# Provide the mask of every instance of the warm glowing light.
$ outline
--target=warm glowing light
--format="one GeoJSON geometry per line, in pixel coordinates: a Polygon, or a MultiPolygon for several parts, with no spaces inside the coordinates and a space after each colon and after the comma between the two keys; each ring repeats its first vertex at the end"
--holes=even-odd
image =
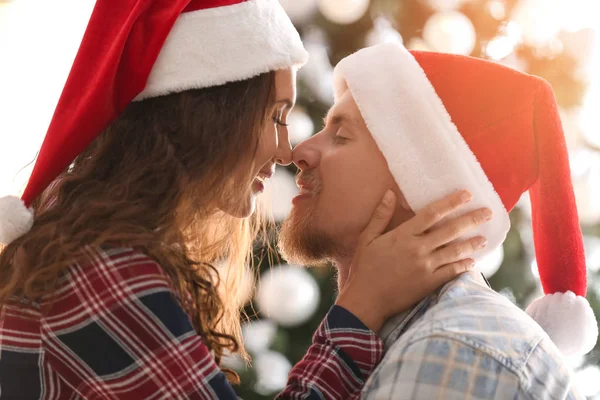
{"type": "Polygon", "coordinates": [[[427,21],[423,29],[423,38],[428,45],[435,51],[457,54],[469,55],[474,48],[476,40],[476,33],[473,25],[469,18],[457,11],[449,11],[434,13],[427,21]]]}

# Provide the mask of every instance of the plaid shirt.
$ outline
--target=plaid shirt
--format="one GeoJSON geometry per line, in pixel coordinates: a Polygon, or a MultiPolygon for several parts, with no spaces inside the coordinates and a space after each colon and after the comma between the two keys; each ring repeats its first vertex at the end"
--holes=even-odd
{"type": "Polygon", "coordinates": [[[365,385],[361,398],[372,400],[405,399],[419,400],[442,399],[503,400],[538,400],[581,399],[572,386],[572,375],[558,350],[543,330],[519,308],[489,288],[477,272],[469,272],[448,284],[440,292],[425,299],[407,315],[401,315],[385,324],[382,336],[385,340],[386,354],[365,385]]]}
{"type": "MultiPolygon", "coordinates": [[[[215,363],[208,349],[194,330],[187,315],[175,300],[166,275],[157,263],[145,255],[130,249],[86,250],[87,261],[71,265],[54,292],[37,304],[11,304],[3,307],[0,316],[0,398],[8,399],[237,399],[234,391],[215,363]],[[47,302],[54,302],[48,313],[41,310],[47,302]]],[[[334,306],[314,336],[314,342],[303,360],[292,370],[287,388],[279,395],[278,399],[356,399],[366,378],[382,357],[383,343],[357,319],[345,309],[334,306]]]]}

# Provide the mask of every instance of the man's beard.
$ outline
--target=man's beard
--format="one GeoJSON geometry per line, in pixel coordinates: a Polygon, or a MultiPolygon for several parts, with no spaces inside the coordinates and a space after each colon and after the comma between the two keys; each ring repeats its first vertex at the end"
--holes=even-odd
{"type": "Polygon", "coordinates": [[[318,219],[316,215],[317,197],[321,190],[320,184],[311,173],[301,173],[298,178],[310,183],[312,187],[312,197],[309,201],[312,203],[308,206],[304,205],[305,209],[301,212],[295,206],[292,210],[281,226],[278,237],[278,247],[281,254],[289,263],[303,265],[316,265],[328,262],[332,262],[334,258],[340,254],[340,246],[334,241],[333,237],[322,229],[318,227],[318,219]]]}

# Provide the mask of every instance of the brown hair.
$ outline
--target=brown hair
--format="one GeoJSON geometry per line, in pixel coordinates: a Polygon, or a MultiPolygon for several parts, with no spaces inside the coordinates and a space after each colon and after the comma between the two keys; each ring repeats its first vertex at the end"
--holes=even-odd
{"type": "MultiPolygon", "coordinates": [[[[252,263],[251,249],[260,225],[258,216],[248,219],[237,219],[217,210],[222,201],[239,199],[240,183],[247,186],[254,167],[252,163],[262,133],[270,116],[274,90],[274,73],[267,73],[251,79],[206,89],[188,91],[133,103],[63,172],[32,206],[35,214],[35,223],[30,232],[4,248],[0,254],[0,306],[14,296],[37,300],[52,290],[58,278],[80,254],[83,247],[114,243],[140,250],[157,261],[172,278],[174,290],[192,319],[195,328],[212,351],[218,364],[225,351],[245,353],[241,343],[240,324],[241,305],[237,290],[245,263],[252,263]],[[226,276],[220,276],[214,265],[227,260],[226,276]]],[[[229,379],[237,382],[237,377],[229,371],[229,379]]]]}

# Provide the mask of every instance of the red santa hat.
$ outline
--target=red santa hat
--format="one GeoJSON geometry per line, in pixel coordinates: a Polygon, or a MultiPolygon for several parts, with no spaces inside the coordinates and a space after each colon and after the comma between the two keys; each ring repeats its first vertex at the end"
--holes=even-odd
{"type": "Polygon", "coordinates": [[[361,50],[341,61],[335,69],[334,79],[336,98],[349,89],[369,129],[388,163],[390,170],[411,207],[416,210],[459,189],[469,189],[474,196],[468,210],[489,206],[495,217],[473,234],[488,238],[488,248],[474,255],[477,261],[502,244],[510,227],[508,212],[512,209],[525,191],[530,191],[536,259],[545,295],[531,304],[526,310],[545,330],[565,355],[585,354],[595,346],[598,334],[597,322],[586,297],[586,268],[582,237],[571,181],[567,148],[553,91],[545,80],[487,61],[469,57],[428,52],[409,52],[399,44],[384,44],[361,50]]]}
{"type": "Polygon", "coordinates": [[[271,71],[304,65],[308,57],[297,31],[277,0],[97,0],[95,7],[25,190],[21,198],[9,197],[0,198],[0,243],[7,244],[29,231],[33,224],[32,203],[45,189],[131,102],[192,89],[204,88],[246,79],[271,71]]]}

